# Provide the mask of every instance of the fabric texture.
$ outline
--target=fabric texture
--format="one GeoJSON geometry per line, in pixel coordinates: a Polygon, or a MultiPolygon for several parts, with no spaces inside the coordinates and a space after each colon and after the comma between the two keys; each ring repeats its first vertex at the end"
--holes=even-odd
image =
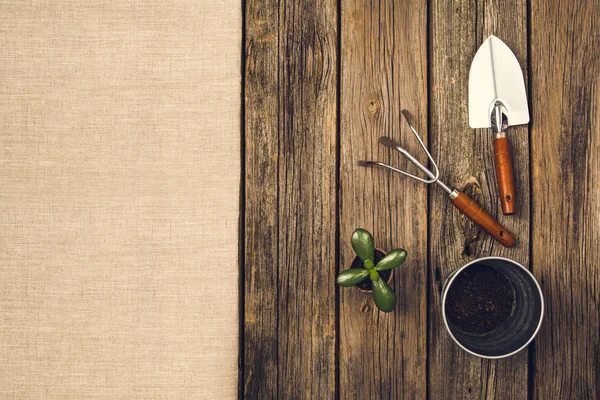
{"type": "Polygon", "coordinates": [[[241,5],[231,0],[198,1],[194,0],[13,1],[0,1],[0,399],[138,399],[224,399],[237,397],[239,340],[238,278],[240,169],[241,5]]]}

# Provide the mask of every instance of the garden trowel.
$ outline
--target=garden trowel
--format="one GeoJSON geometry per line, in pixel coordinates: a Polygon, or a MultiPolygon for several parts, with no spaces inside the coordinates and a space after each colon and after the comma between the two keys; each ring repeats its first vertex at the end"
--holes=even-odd
{"type": "Polygon", "coordinates": [[[516,213],[516,200],[514,184],[513,167],[509,141],[505,134],[508,126],[526,124],[530,121],[524,80],[521,68],[517,59],[507,45],[492,34],[480,47],[474,57],[469,74],[469,124],[471,128],[492,128],[495,136],[493,141],[498,187],[503,214],[507,215],[516,213]]]}

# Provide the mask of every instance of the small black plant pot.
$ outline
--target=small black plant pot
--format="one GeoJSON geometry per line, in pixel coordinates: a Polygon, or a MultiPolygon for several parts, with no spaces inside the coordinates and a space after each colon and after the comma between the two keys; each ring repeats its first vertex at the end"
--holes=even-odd
{"type": "MultiPolygon", "coordinates": [[[[356,285],[357,288],[364,292],[372,292],[372,282],[368,275],[367,277],[356,285]]],[[[391,283],[393,274],[392,275],[392,270],[385,270],[379,272],[381,279],[383,279],[389,284],[391,283]]],[[[364,265],[362,261],[359,257],[355,257],[351,265],[350,269],[364,268],[364,265]]],[[[385,258],[386,253],[376,248],[375,253],[375,258],[374,262],[375,266],[384,256],[385,258]]]]}

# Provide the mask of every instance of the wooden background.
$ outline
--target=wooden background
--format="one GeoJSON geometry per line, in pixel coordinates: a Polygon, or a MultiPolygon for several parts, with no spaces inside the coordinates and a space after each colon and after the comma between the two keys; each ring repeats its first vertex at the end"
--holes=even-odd
{"type": "Polygon", "coordinates": [[[240,396],[249,399],[422,399],[600,399],[600,135],[600,1],[520,0],[376,0],[258,0],[245,2],[244,103],[244,140],[242,332],[240,396]],[[441,318],[440,297],[442,282],[455,269],[473,259],[490,255],[506,256],[529,266],[543,287],[547,310],[543,326],[533,345],[511,358],[494,361],[478,359],[460,350],[446,334],[441,318]],[[495,186],[491,136],[486,130],[474,131],[468,127],[467,86],[469,66],[478,46],[492,33],[506,42],[520,60],[527,84],[532,123],[509,130],[515,164],[519,208],[516,216],[502,216],[495,186]],[[376,143],[379,136],[388,134],[416,153],[419,148],[399,113],[406,107],[439,164],[442,180],[471,194],[518,237],[518,246],[506,250],[454,210],[443,191],[385,171],[357,167],[357,159],[377,159],[406,168],[406,161],[376,143]],[[379,248],[405,247],[410,255],[405,265],[395,273],[393,285],[398,295],[398,306],[391,315],[378,312],[370,297],[352,289],[339,290],[334,283],[337,271],[348,268],[353,256],[349,240],[356,226],[372,231],[379,248]]]}

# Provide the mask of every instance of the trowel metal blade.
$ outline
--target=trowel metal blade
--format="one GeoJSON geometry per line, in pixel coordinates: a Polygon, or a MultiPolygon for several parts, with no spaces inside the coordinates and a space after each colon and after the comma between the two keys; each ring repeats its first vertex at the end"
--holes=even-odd
{"type": "Polygon", "coordinates": [[[472,62],[469,75],[469,124],[471,128],[490,128],[492,112],[498,102],[501,106],[503,111],[507,117],[509,126],[525,124],[529,123],[529,113],[524,80],[521,68],[516,57],[506,44],[492,34],[479,48],[472,62]]]}

